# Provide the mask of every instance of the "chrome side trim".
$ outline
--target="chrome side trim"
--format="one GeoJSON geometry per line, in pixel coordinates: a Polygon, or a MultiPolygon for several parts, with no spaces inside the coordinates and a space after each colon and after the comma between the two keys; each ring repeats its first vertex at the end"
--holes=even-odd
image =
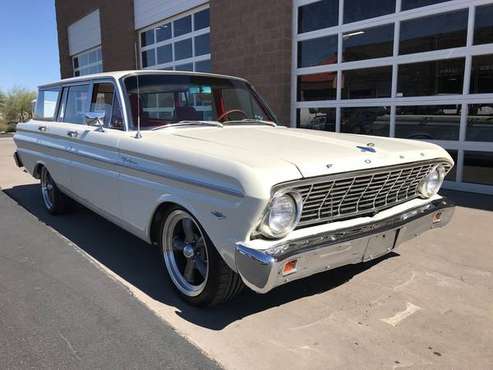
{"type": "MultiPolygon", "coordinates": [[[[62,145],[58,145],[44,140],[42,144],[33,139],[28,140],[19,137],[18,140],[28,142],[35,145],[69,153],[75,155],[88,159],[111,165],[125,168],[151,175],[168,179],[200,187],[241,198],[245,196],[243,191],[230,187],[217,184],[213,184],[197,178],[192,178],[149,166],[141,163],[137,160],[119,154],[120,160],[116,160],[110,157],[92,153],[86,150],[78,150],[72,147],[68,148],[62,145]]],[[[85,142],[84,141],[84,145],[93,144],[85,142]]],[[[110,147],[103,146],[109,151],[110,147]]],[[[33,132],[28,130],[22,130],[28,132],[33,132]]],[[[57,137],[56,135],[50,135],[57,137]]]]}

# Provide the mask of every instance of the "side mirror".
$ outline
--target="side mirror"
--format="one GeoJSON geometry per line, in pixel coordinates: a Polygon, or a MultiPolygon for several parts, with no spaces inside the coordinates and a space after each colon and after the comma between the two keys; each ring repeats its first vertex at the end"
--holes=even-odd
{"type": "Polygon", "coordinates": [[[103,112],[86,112],[85,114],[86,124],[91,126],[95,126],[97,127],[97,131],[104,132],[104,123],[105,113],[103,112]]]}

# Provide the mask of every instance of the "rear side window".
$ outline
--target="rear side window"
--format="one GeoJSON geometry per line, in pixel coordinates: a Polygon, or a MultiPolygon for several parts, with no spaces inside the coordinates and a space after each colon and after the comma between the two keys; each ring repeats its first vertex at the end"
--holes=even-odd
{"type": "Polygon", "coordinates": [[[34,116],[35,119],[48,120],[53,120],[55,116],[57,103],[60,93],[60,89],[56,88],[57,89],[45,89],[39,90],[36,105],[34,116]]]}
{"type": "Polygon", "coordinates": [[[67,98],[64,109],[65,108],[63,121],[71,123],[82,124],[85,122],[85,115],[88,110],[90,97],[89,96],[89,85],[70,86],[67,94],[67,98]]]}

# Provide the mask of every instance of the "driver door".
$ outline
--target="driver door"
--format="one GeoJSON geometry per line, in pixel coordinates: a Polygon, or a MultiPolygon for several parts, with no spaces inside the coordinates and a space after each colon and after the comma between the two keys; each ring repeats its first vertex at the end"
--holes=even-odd
{"type": "MultiPolygon", "coordinates": [[[[119,173],[118,169],[119,157],[118,144],[124,132],[124,127],[120,102],[114,82],[101,80],[93,82],[89,87],[83,117],[78,117],[74,136],[72,137],[73,143],[73,152],[77,158],[72,167],[72,188],[75,194],[99,210],[116,217],[120,218],[121,210],[119,192],[119,173]],[[103,126],[98,128],[94,122],[89,122],[84,114],[88,112],[104,113],[103,126]]],[[[78,99],[70,99],[70,90],[67,102],[67,114],[70,110],[69,104],[78,99]]],[[[71,118],[66,116],[66,120],[71,118]]]]}

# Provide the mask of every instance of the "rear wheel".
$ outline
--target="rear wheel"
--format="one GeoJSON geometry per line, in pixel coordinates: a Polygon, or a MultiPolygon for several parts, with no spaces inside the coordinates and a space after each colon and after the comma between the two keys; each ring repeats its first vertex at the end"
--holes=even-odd
{"type": "Polygon", "coordinates": [[[200,306],[211,306],[225,302],[231,299],[241,291],[243,284],[240,277],[227,266],[198,222],[190,213],[180,207],[172,207],[164,218],[161,227],[161,248],[165,266],[174,288],[184,300],[193,305],[200,306]]]}
{"type": "Polygon", "coordinates": [[[40,174],[41,186],[41,194],[43,203],[48,212],[52,214],[61,214],[66,212],[68,208],[69,201],[65,195],[59,190],[57,186],[46,167],[42,166],[40,174]]]}

